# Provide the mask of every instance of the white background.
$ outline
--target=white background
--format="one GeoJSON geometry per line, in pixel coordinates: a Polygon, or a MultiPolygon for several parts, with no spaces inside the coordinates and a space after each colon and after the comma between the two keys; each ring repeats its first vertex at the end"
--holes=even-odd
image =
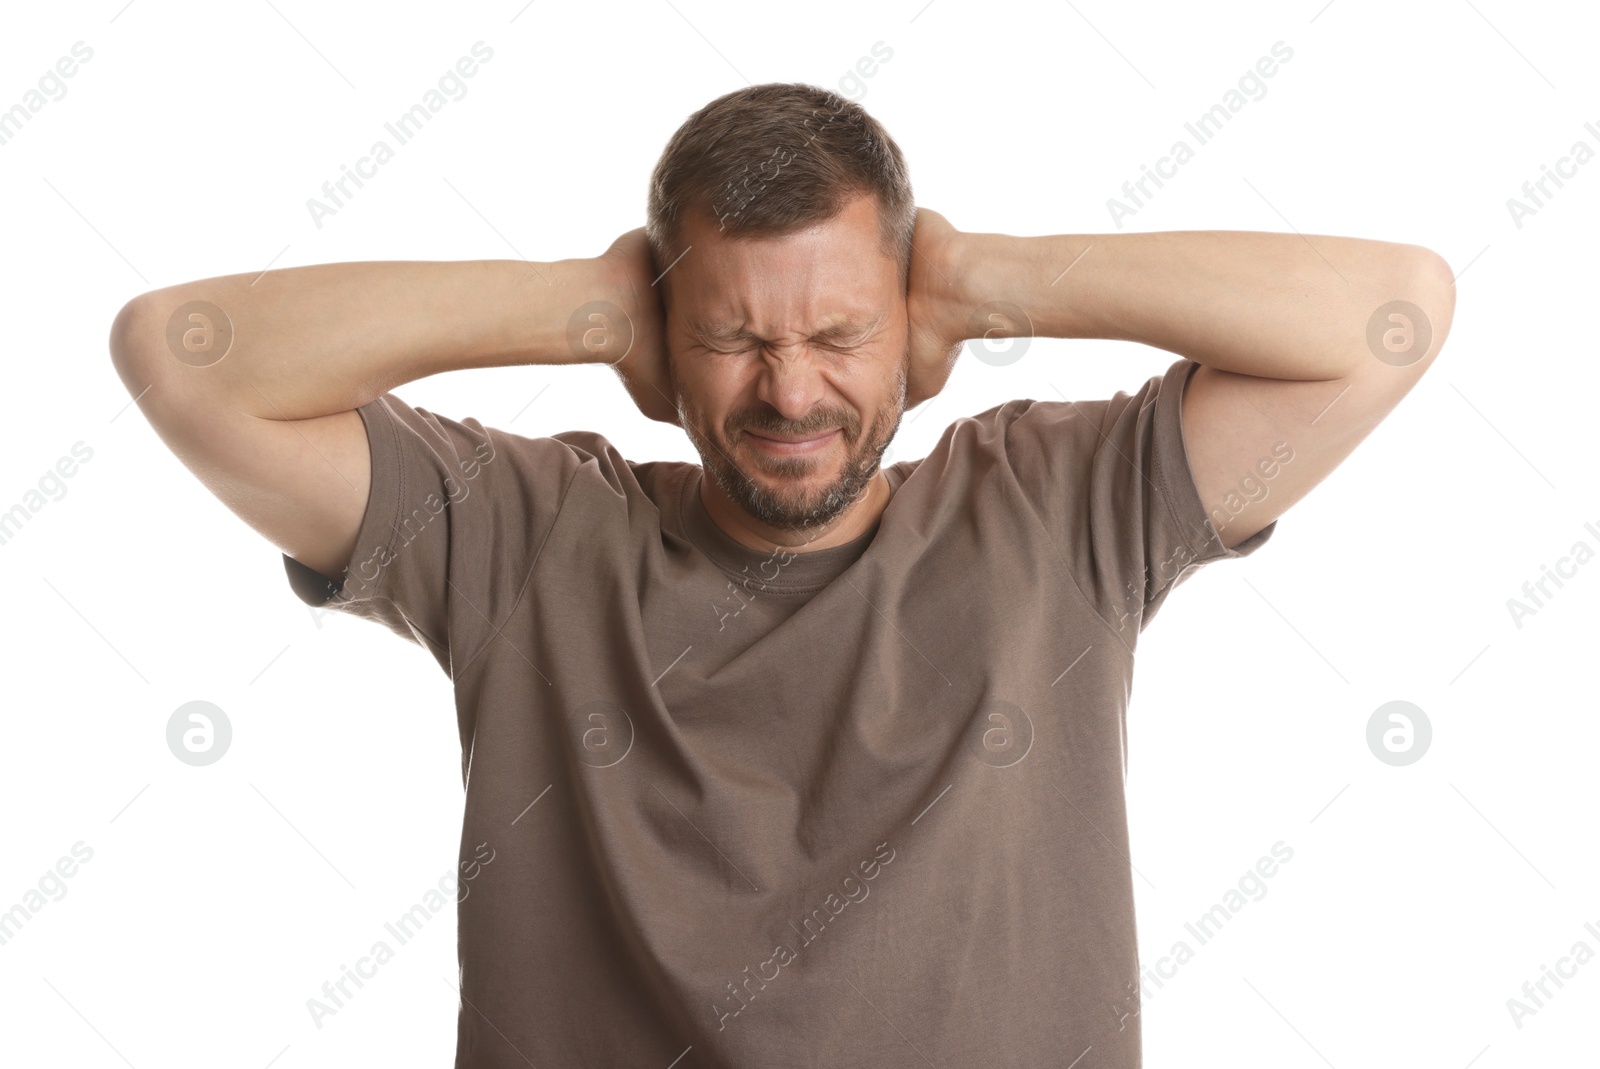
{"type": "MultiPolygon", "coordinates": [[[[1600,125],[1592,49],[1600,19],[1574,4],[1349,0],[1188,5],[949,0],[761,6],[704,0],[407,5],[115,0],[10,11],[0,43],[0,109],[14,105],[79,40],[94,55],[0,152],[5,218],[5,448],[0,451],[0,511],[12,507],[80,440],[94,455],[0,552],[0,594],[8,611],[0,910],[11,908],[80,840],[94,855],[0,952],[0,1063],[151,1066],[448,1065],[456,1017],[453,916],[438,917],[319,1031],[305,1003],[456,863],[462,795],[450,683],[424,651],[365,621],[311,612],[289,592],[277,550],[228,512],[161,444],[112,370],[105,345],[112,316],[138,292],[192,279],[323,261],[587,257],[644,220],[647,172],[682,119],[716,95],[775,79],[846,89],[888,127],[909,159],[917,198],[963,229],[1024,235],[1115,231],[1106,203],[1281,40],[1294,52],[1254,99],[1132,219],[1127,230],[1233,229],[1352,235],[1426,245],[1460,276],[1453,333],[1431,372],[1343,466],[1284,518],[1267,549],[1192,575],[1143,637],[1132,710],[1129,790],[1142,957],[1149,966],[1281,839],[1294,858],[1143,1007],[1148,1065],[1489,1067],[1593,1064],[1600,962],[1588,964],[1518,1029],[1505,1003],[1581,940],[1600,953],[1600,866],[1594,855],[1598,563],[1587,565],[1519,629],[1505,603],[1580,540],[1600,549],[1594,451],[1597,160],[1517,227],[1505,203],[1600,125]],[[467,88],[319,230],[305,204],[480,40],[494,50],[467,88]],[[214,701],[233,721],[233,747],[218,765],[190,768],[167,751],[164,726],[177,705],[214,701]],[[1364,740],[1372,710],[1395,698],[1417,703],[1434,725],[1431,750],[1407,768],[1379,763],[1364,740]],[[880,40],[894,53],[860,88],[839,79],[880,40]]],[[[630,458],[698,460],[681,431],[642,419],[607,369],[530,367],[450,374],[399,388],[410,403],[527,434],[599,429],[630,458]]],[[[903,423],[893,458],[922,457],[951,421],[1015,397],[1102,398],[1165,370],[1171,354],[1122,343],[1044,340],[1007,368],[963,358],[946,390],[903,423]]]]}

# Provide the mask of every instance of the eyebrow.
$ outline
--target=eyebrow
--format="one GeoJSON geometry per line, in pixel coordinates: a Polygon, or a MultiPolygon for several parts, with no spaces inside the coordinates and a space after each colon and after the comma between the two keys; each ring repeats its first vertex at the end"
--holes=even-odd
{"type": "MultiPolygon", "coordinates": [[[[881,316],[866,320],[846,315],[835,323],[810,335],[812,340],[834,341],[861,336],[877,328],[882,320],[881,316]]],[[[757,334],[731,323],[692,321],[689,325],[690,333],[701,340],[722,342],[757,340],[757,334]]]]}

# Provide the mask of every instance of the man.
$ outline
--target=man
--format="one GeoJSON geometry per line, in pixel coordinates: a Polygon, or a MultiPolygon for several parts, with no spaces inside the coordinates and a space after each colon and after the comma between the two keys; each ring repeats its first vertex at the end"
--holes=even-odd
{"type": "Polygon", "coordinates": [[[900,149],[861,107],[807,85],[764,84],[725,95],[688,118],[653,173],[647,223],[589,260],[331,264],[213,279],[146,293],[127,304],[112,330],[116,368],[165,442],[233,510],[279,547],[299,597],[382,622],[430,651],[455,686],[466,792],[462,853],[479,858],[460,904],[458,1066],[1138,1066],[1140,992],[1125,807],[1125,715],[1137,639],[1168,594],[1199,565],[1249,555],[1270,539],[1277,518],[1327,475],[1410,390],[1445,340],[1454,304],[1449,268],[1426,248],[1352,239],[1217,231],[1029,238],[962,232],[914,202],[900,149]],[[610,363],[643,413],[684,427],[703,465],[628,460],[591,430],[529,438],[409,407],[391,389],[442,370],[531,363],[610,363]],[[1106,401],[1012,401],[951,424],[926,459],[878,466],[904,409],[938,393],[967,338],[1125,338],[1180,355],[1165,373],[1106,401]]]}

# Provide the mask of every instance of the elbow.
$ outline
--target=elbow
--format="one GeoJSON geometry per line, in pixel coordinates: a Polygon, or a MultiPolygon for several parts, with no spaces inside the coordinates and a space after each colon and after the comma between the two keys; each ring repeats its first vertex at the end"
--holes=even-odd
{"type": "Polygon", "coordinates": [[[1431,363],[1447,338],[1453,322],[1456,293],[1455,274],[1447,260],[1434,250],[1421,246],[1407,246],[1408,260],[1405,278],[1405,288],[1416,295],[1412,299],[1424,313],[1431,338],[1429,348],[1421,357],[1423,363],[1431,363]]]}
{"type": "Polygon", "coordinates": [[[1360,362],[1376,357],[1392,376],[1397,370],[1409,388],[1437,356],[1449,332],[1453,318],[1456,288],[1453,271],[1447,261],[1434,251],[1421,245],[1391,245],[1360,310],[1365,326],[1365,350],[1360,362]]]}
{"type": "Polygon", "coordinates": [[[152,356],[164,342],[164,326],[158,322],[148,293],[129,300],[120,310],[111,323],[108,340],[108,348],[112,365],[131,397],[139,400],[153,384],[159,369],[152,356]]]}
{"type": "Polygon", "coordinates": [[[108,348],[113,365],[120,370],[133,361],[135,357],[147,344],[149,316],[147,295],[140,295],[125,303],[111,323],[108,341],[108,348]]]}

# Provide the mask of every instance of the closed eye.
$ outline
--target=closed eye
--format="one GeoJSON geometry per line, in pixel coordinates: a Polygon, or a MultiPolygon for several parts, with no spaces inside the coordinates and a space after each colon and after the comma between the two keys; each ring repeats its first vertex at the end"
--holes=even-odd
{"type": "MultiPolygon", "coordinates": [[[[727,355],[736,355],[758,351],[765,344],[757,340],[753,340],[742,345],[725,341],[719,342],[701,342],[701,347],[707,351],[727,355]]],[[[853,352],[860,348],[861,342],[851,341],[847,343],[812,341],[811,348],[844,354],[853,352]]]]}

